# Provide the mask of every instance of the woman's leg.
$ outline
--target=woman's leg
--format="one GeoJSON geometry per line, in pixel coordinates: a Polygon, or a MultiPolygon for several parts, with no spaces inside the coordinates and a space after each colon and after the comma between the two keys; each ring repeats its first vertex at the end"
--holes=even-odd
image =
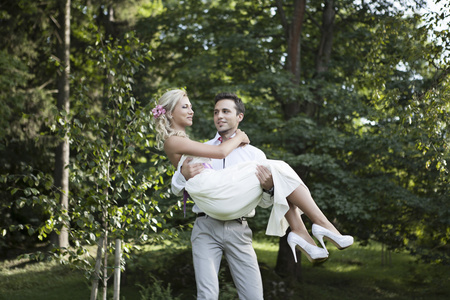
{"type": "Polygon", "coordinates": [[[291,232],[293,232],[301,237],[311,244],[317,246],[314,240],[309,234],[301,217],[300,211],[299,210],[297,206],[288,201],[290,208],[286,214],[285,213],[285,217],[288,222],[290,226],[291,232]]]}
{"type": "MultiPolygon", "coordinates": [[[[313,199],[308,189],[305,186],[301,185],[291,193],[287,198],[289,202],[300,208],[313,223],[321,226],[337,234],[341,235],[339,232],[323,213],[317,205],[313,199]]],[[[291,226],[292,231],[292,226],[287,216],[286,218],[291,226]]],[[[299,224],[294,223],[296,227],[299,224]]],[[[290,209],[286,215],[292,210],[290,209]]],[[[291,221],[295,222],[295,218],[291,221]]]]}

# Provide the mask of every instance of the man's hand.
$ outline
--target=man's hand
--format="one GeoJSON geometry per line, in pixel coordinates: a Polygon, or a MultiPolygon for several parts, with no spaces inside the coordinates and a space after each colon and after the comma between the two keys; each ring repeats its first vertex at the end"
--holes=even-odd
{"type": "Polygon", "coordinates": [[[203,164],[199,163],[193,164],[189,164],[192,160],[192,158],[187,158],[184,162],[181,168],[181,174],[186,178],[184,179],[188,180],[199,174],[203,171],[204,167],[203,164]]]}
{"type": "Polygon", "coordinates": [[[270,190],[274,185],[272,175],[270,171],[267,167],[260,165],[258,165],[256,169],[257,170],[256,175],[259,180],[261,184],[261,187],[265,190],[270,190]]]}

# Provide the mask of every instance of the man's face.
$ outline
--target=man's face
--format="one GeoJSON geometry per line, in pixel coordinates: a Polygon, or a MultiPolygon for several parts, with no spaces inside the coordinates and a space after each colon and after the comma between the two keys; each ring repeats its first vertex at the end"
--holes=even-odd
{"type": "Polygon", "coordinates": [[[237,129],[240,122],[243,118],[243,113],[237,114],[234,100],[224,99],[217,102],[214,109],[214,121],[217,131],[222,135],[233,134],[237,129]]]}

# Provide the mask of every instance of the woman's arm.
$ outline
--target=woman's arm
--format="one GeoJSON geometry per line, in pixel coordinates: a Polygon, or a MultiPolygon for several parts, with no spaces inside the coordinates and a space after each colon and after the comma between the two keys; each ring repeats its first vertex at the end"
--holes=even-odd
{"type": "Polygon", "coordinates": [[[231,153],[231,152],[242,144],[248,144],[249,142],[247,135],[243,131],[238,130],[235,137],[224,142],[217,146],[205,144],[198,142],[190,140],[191,139],[175,136],[170,137],[165,141],[164,148],[165,152],[170,156],[177,155],[188,155],[218,159],[224,158],[231,153]]]}

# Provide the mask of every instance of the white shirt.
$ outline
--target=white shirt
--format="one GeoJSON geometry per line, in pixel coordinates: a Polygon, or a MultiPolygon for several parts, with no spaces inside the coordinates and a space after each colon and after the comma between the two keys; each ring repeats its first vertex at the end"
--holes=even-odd
{"type": "MultiPolygon", "coordinates": [[[[266,156],[263,151],[251,145],[245,145],[247,146],[237,148],[230,153],[226,158],[222,159],[212,159],[212,165],[213,169],[218,170],[243,162],[248,161],[262,161],[266,160],[266,156]]],[[[186,180],[178,169],[172,177],[171,185],[171,189],[174,194],[178,196],[182,195],[186,184],[186,180]]],[[[263,193],[262,199],[258,205],[264,208],[271,206],[273,204],[273,200],[271,196],[267,193],[263,193]]],[[[211,145],[220,145],[221,142],[219,140],[220,135],[217,133],[215,137],[211,140],[205,143],[211,145]]],[[[198,213],[202,212],[195,204],[192,209],[194,213],[198,213]]],[[[252,217],[256,214],[254,210],[244,217],[252,217]]]]}

